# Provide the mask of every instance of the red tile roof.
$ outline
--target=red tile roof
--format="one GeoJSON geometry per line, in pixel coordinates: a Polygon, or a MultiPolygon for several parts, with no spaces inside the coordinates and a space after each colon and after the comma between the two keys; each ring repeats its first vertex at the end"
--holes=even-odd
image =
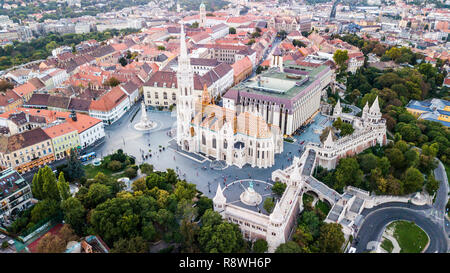
{"type": "Polygon", "coordinates": [[[104,95],[99,99],[92,102],[90,106],[90,110],[98,111],[107,112],[113,109],[118,105],[124,100],[128,97],[127,96],[123,90],[118,86],[116,86],[104,95]]]}

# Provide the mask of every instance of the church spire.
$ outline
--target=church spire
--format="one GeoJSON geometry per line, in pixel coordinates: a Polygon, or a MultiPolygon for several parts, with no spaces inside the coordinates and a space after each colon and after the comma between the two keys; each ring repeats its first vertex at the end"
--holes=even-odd
{"type": "Polygon", "coordinates": [[[185,34],[184,29],[184,23],[185,22],[181,21],[181,25],[180,42],[180,59],[187,59],[187,50],[185,34]]]}

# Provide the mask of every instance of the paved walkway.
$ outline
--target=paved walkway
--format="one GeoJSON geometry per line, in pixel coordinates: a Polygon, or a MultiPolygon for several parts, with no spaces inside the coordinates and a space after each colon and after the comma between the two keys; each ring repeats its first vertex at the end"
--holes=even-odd
{"type": "MultiPolygon", "coordinates": [[[[283,169],[292,164],[293,156],[301,156],[304,146],[309,141],[318,141],[319,136],[311,132],[305,135],[297,136],[298,139],[305,140],[304,145],[300,145],[300,141],[293,143],[284,142],[284,152],[280,154],[275,155],[275,165],[269,168],[253,168],[248,164],[241,169],[235,166],[231,166],[223,170],[215,170],[210,167],[211,161],[207,160],[199,162],[178,153],[170,143],[173,138],[167,134],[176,127],[176,118],[171,112],[157,111],[148,111],[148,116],[150,120],[158,122],[158,128],[147,132],[138,131],[134,129],[133,125],[139,121],[139,112],[134,121],[130,122],[132,115],[140,105],[134,105],[133,108],[118,121],[112,125],[105,128],[106,137],[105,142],[101,144],[94,149],[98,156],[102,157],[112,153],[118,149],[122,149],[128,154],[136,157],[136,164],[141,164],[144,162],[154,165],[155,170],[164,171],[168,168],[174,169],[179,175],[181,179],[185,179],[189,182],[196,184],[198,189],[210,198],[214,197],[217,187],[217,183],[222,182],[226,179],[226,183],[241,179],[256,179],[272,183],[270,178],[273,171],[277,169],[283,169]],[[165,150],[159,151],[160,146],[165,147],[165,150]],[[142,155],[147,155],[147,158],[143,158],[142,155]]],[[[315,119],[316,122],[324,122],[324,117],[319,114],[315,119]]],[[[311,127],[306,130],[312,130],[311,127]]]]}
{"type": "Polygon", "coordinates": [[[401,248],[400,247],[395,237],[393,237],[393,234],[394,230],[392,229],[386,229],[383,235],[383,237],[391,241],[393,245],[393,251],[392,249],[391,253],[400,253],[401,248]]]}

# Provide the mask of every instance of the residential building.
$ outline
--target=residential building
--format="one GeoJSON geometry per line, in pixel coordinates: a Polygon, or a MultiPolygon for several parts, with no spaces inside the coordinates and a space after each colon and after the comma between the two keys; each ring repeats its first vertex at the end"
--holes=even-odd
{"type": "Polygon", "coordinates": [[[124,92],[120,86],[116,86],[104,95],[98,99],[91,102],[89,110],[89,115],[96,118],[101,119],[106,126],[112,124],[119,119],[126,113],[130,106],[130,101],[126,92],[124,92]]]}
{"type": "Polygon", "coordinates": [[[42,167],[55,160],[53,149],[50,137],[46,134],[42,128],[36,128],[31,130],[20,133],[10,136],[0,136],[0,165],[4,168],[12,168],[16,170],[20,173],[28,171],[36,167],[42,167]]]}
{"type": "Polygon", "coordinates": [[[23,102],[21,97],[17,95],[14,91],[10,90],[1,93],[0,96],[0,113],[8,112],[9,111],[17,108],[21,106],[23,102]]]}
{"type": "Polygon", "coordinates": [[[0,173],[0,222],[3,222],[4,218],[10,215],[14,212],[15,213],[24,209],[31,205],[32,193],[30,184],[26,182],[24,178],[15,170],[11,168],[4,169],[0,173]]]}
{"type": "Polygon", "coordinates": [[[79,136],[77,131],[75,127],[71,124],[67,122],[63,122],[44,129],[44,131],[51,139],[56,160],[62,159],[70,155],[71,148],[77,150],[77,149],[81,148],[79,136]]]}

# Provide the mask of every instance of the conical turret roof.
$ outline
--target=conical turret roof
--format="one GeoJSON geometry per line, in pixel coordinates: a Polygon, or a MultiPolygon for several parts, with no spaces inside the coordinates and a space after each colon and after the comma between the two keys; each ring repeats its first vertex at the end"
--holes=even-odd
{"type": "Polygon", "coordinates": [[[377,96],[372,105],[370,108],[370,112],[373,113],[379,113],[380,111],[379,105],[378,96],[377,96]]]}
{"type": "Polygon", "coordinates": [[[218,183],[218,187],[216,193],[216,194],[213,199],[213,202],[216,203],[226,203],[226,198],[223,194],[223,192],[220,186],[220,183],[218,183]]]}
{"type": "Polygon", "coordinates": [[[275,207],[273,211],[270,215],[270,221],[274,223],[281,224],[283,220],[283,217],[280,206],[278,201],[277,200],[275,207]]]}
{"type": "Polygon", "coordinates": [[[327,138],[324,143],[325,146],[329,146],[329,147],[333,146],[334,142],[332,136],[332,129],[330,129],[327,138]]]}

